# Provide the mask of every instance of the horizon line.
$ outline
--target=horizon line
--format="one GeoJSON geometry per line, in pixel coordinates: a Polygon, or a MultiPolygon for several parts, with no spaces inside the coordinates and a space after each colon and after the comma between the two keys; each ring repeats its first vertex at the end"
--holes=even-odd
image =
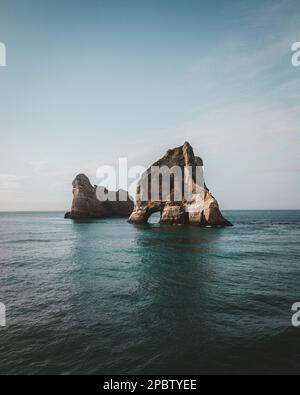
{"type": "MultiPolygon", "coordinates": [[[[300,208],[256,208],[250,209],[242,208],[238,208],[236,209],[222,209],[222,211],[273,211],[300,211],[300,208]]],[[[64,213],[68,211],[69,210],[0,210],[0,214],[5,213],[55,213],[64,213]]]]}

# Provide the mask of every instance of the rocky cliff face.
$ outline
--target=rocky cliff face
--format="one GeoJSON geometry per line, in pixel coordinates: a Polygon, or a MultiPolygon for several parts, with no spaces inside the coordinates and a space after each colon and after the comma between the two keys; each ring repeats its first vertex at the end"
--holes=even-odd
{"type": "Polygon", "coordinates": [[[168,151],[164,157],[152,165],[143,175],[137,189],[137,200],[133,211],[128,222],[135,224],[142,224],[146,223],[151,215],[156,212],[161,212],[160,223],[165,224],[187,224],[216,227],[232,226],[232,224],[222,216],[217,201],[210,192],[204,182],[202,168],[203,170],[203,162],[201,158],[195,156],[192,148],[188,142],[182,146],[168,151]],[[158,167],[169,171],[170,178],[169,193],[167,197],[163,196],[162,174],[159,174],[156,170],[158,167]],[[167,169],[174,169],[181,170],[183,177],[179,178],[167,169]],[[153,197],[153,184],[158,184],[159,193],[153,197]],[[190,191],[190,193],[184,193],[185,190],[190,191]]]}
{"type": "MultiPolygon", "coordinates": [[[[92,186],[87,176],[83,174],[79,174],[73,182],[73,200],[71,212],[66,213],[65,218],[78,219],[96,219],[107,218],[117,216],[129,217],[134,207],[133,201],[125,190],[116,192],[116,201],[112,201],[108,200],[103,202],[97,198],[97,193],[99,193],[99,187],[92,186]],[[120,201],[119,197],[122,193],[126,197],[127,201],[120,201]]],[[[102,191],[107,192],[109,197],[113,193],[108,191],[103,188],[102,187],[102,191]]]]}

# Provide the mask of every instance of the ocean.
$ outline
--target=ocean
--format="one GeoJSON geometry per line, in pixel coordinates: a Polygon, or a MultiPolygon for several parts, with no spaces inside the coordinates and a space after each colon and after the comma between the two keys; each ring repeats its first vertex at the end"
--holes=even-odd
{"type": "Polygon", "coordinates": [[[153,215],[150,225],[134,226],[119,218],[95,221],[79,221],[63,220],[63,212],[0,213],[0,302],[6,304],[6,327],[0,327],[0,374],[185,374],[300,373],[300,329],[292,326],[292,304],[300,300],[300,211],[225,211],[224,216],[234,223],[234,228],[215,229],[180,226],[160,226],[153,215]]]}

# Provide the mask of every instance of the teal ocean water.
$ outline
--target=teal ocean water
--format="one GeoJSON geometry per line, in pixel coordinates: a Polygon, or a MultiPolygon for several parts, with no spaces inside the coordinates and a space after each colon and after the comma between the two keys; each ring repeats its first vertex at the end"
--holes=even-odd
{"type": "Polygon", "coordinates": [[[300,373],[300,329],[291,326],[291,305],[300,300],[300,211],[227,211],[226,216],[236,227],[223,229],[159,226],[153,217],[149,226],[132,226],[123,219],[75,222],[63,219],[63,213],[0,213],[0,302],[5,303],[7,310],[7,326],[0,329],[0,374],[12,373],[37,374],[177,374],[228,373],[300,373]]]}

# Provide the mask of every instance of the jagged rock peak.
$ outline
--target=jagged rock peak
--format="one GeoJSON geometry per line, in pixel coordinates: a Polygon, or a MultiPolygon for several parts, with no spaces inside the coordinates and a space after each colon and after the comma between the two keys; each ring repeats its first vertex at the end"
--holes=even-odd
{"type": "Polygon", "coordinates": [[[160,212],[160,223],[165,224],[187,224],[216,227],[231,226],[233,225],[222,216],[217,200],[212,195],[204,182],[203,173],[203,162],[201,158],[194,155],[193,147],[187,141],[181,146],[167,151],[166,155],[152,165],[143,175],[137,187],[137,197],[134,209],[128,221],[134,224],[141,224],[146,223],[151,215],[156,212],[160,212]],[[163,188],[161,179],[154,168],[158,167],[171,169],[178,166],[182,171],[182,179],[177,179],[173,174],[169,174],[170,178],[170,192],[167,198],[162,198],[162,192],[163,188]],[[152,186],[155,181],[158,185],[159,193],[159,199],[152,197],[152,186]],[[188,184],[192,193],[187,197],[183,192],[188,184]],[[182,191],[181,197],[178,201],[178,191],[182,191]],[[199,174],[203,176],[198,178],[199,174]]]}

